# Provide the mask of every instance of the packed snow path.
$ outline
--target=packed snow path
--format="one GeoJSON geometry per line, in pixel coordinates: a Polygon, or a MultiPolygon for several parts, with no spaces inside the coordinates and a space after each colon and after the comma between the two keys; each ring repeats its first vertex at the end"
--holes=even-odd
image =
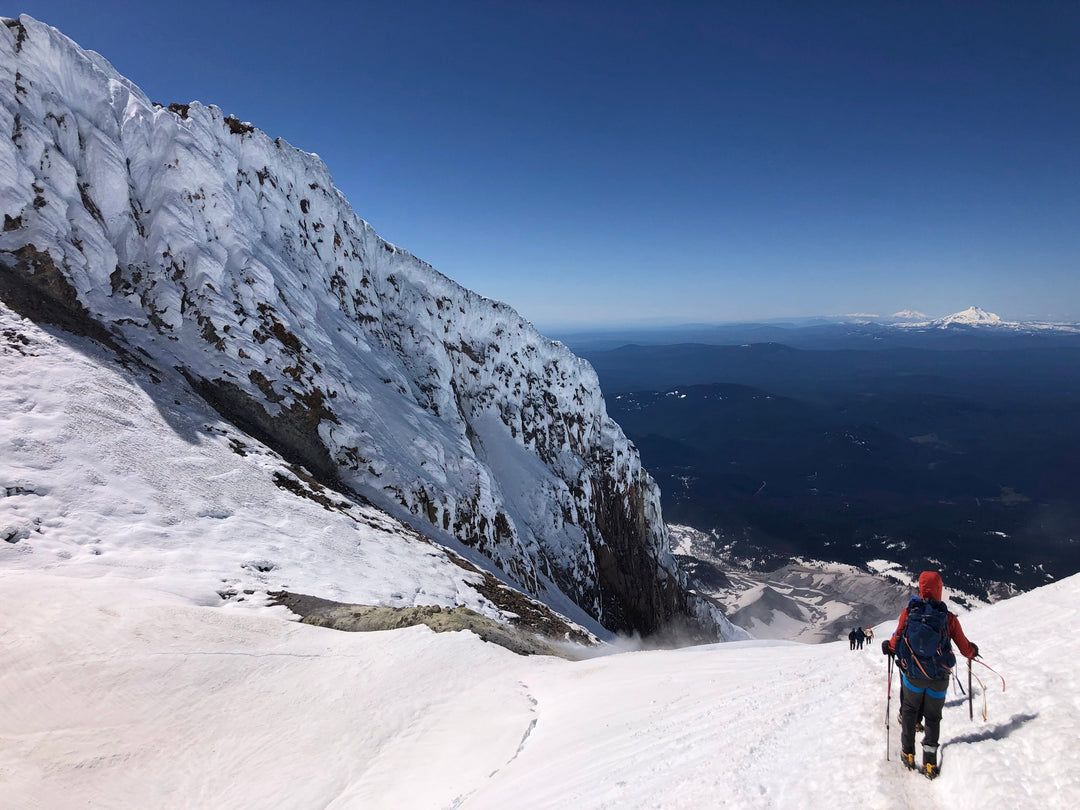
{"type": "Polygon", "coordinates": [[[1076,669],[1061,627],[1075,638],[1080,576],[962,617],[966,630],[1008,682],[1007,692],[987,673],[989,722],[969,721],[967,705],[951,693],[943,722],[944,768],[935,783],[900,769],[898,728],[893,720],[891,762],[885,762],[886,658],[872,648],[851,653],[843,643],[811,646],[757,642],[613,655],[575,663],[546,658],[522,658],[463,633],[434,635],[425,628],[351,635],[283,621],[284,612],[201,607],[141,584],[113,577],[78,578],[43,572],[0,570],[0,631],[4,652],[0,681],[0,806],[6,808],[106,807],[456,808],[706,808],[717,807],[958,808],[1072,808],[1080,805],[1080,707],[1076,669]]]}

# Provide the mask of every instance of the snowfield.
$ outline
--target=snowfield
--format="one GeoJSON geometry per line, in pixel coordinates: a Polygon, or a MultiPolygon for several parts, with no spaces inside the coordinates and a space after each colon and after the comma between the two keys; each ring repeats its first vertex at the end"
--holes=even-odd
{"type": "MultiPolygon", "coordinates": [[[[127,371],[92,342],[33,324],[0,307],[0,495],[0,567],[59,568],[86,576],[110,575],[141,579],[200,604],[265,602],[267,591],[289,590],[345,602],[402,607],[421,605],[465,606],[497,620],[507,618],[469,586],[480,578],[453,563],[442,547],[426,540],[375,508],[346,503],[336,492],[318,490],[278,456],[218,416],[176,376],[163,371],[157,384],[127,371]],[[311,498],[321,496],[341,508],[329,508],[311,498]]],[[[483,562],[476,552],[458,544],[456,553],[483,562]]],[[[568,600],[562,607],[568,614],[576,609],[568,600]]]]}
{"type": "Polygon", "coordinates": [[[964,627],[1009,684],[1004,693],[995,675],[976,666],[987,688],[988,722],[980,719],[982,695],[977,695],[974,723],[964,699],[952,693],[942,722],[943,770],[935,783],[903,771],[898,761],[899,730],[892,719],[890,762],[885,759],[886,658],[873,650],[850,652],[845,644],[802,645],[779,642],[740,642],[666,651],[624,653],[578,662],[515,655],[464,633],[435,635],[425,628],[351,634],[296,624],[279,608],[253,613],[197,605],[146,583],[107,575],[77,579],[56,572],[0,570],[4,659],[0,682],[0,806],[7,808],[119,807],[426,808],[786,808],[824,805],[839,808],[1073,808],[1080,804],[1079,681],[1070,650],[1080,597],[1079,576],[966,615],[964,627]]]}

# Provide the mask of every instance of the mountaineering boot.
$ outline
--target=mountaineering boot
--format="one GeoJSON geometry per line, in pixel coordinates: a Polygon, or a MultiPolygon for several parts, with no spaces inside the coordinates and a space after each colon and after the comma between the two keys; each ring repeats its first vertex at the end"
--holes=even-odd
{"type": "Polygon", "coordinates": [[[923,744],[923,769],[926,776],[931,779],[935,778],[939,772],[939,768],[937,756],[938,745],[931,746],[923,744]]]}
{"type": "Polygon", "coordinates": [[[901,753],[901,758],[902,762],[907,769],[912,770],[916,769],[914,753],[901,753]]]}

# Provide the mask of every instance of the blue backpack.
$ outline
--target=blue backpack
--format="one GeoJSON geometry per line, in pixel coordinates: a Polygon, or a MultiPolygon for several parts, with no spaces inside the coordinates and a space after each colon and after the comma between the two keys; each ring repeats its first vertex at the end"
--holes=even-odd
{"type": "Polygon", "coordinates": [[[951,646],[948,624],[948,610],[943,602],[915,597],[910,601],[907,611],[907,621],[904,633],[897,644],[896,655],[899,664],[909,677],[936,680],[948,677],[957,662],[951,646]]]}

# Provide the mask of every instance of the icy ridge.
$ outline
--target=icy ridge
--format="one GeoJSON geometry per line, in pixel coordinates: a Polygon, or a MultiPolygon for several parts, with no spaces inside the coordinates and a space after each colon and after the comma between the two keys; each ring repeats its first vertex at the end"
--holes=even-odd
{"type": "Polygon", "coordinates": [[[671,553],[656,488],[620,428],[607,416],[595,372],[563,346],[546,339],[509,307],[466,290],[415,257],[381,239],[337,191],[323,161],[207,105],[156,105],[98,55],[85,51],[54,29],[25,16],[0,25],[0,129],[12,135],[0,140],[0,263],[68,307],[75,306],[159,364],[178,367],[216,407],[320,476],[355,491],[435,537],[452,537],[483,552],[520,587],[556,603],[564,594],[612,629],[650,630],[687,609],[684,582],[671,553]]]}

